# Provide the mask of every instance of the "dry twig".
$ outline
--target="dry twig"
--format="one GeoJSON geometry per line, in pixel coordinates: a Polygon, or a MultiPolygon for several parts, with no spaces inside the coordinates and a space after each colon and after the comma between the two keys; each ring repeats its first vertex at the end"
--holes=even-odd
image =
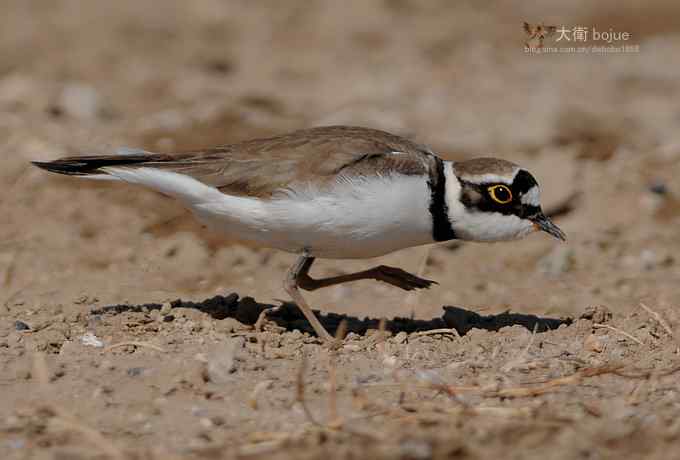
{"type": "Polygon", "coordinates": [[[534,327],[528,342],[526,346],[520,354],[516,358],[511,360],[504,365],[501,370],[506,373],[510,371],[517,366],[524,363],[528,354],[529,350],[533,344],[537,332],[538,324],[537,322],[534,327]]]}
{"type": "Polygon", "coordinates": [[[411,334],[414,337],[433,335],[452,335],[460,339],[460,335],[455,328],[441,328],[439,329],[435,329],[423,331],[415,332],[411,334]]]}
{"type": "Polygon", "coordinates": [[[305,415],[309,422],[316,426],[322,426],[314,417],[306,403],[305,394],[305,384],[304,377],[306,372],[307,362],[306,358],[303,354],[297,376],[296,383],[296,395],[295,402],[299,403],[305,415]]]}
{"type": "Polygon", "coordinates": [[[604,324],[596,323],[594,325],[593,323],[593,328],[606,329],[610,330],[624,336],[625,337],[639,344],[640,345],[644,345],[644,343],[632,335],[622,330],[612,326],[604,324]]]}
{"type": "Polygon", "coordinates": [[[130,345],[138,347],[145,347],[162,353],[166,353],[166,350],[158,346],[148,342],[136,341],[125,341],[115,344],[111,345],[103,349],[104,352],[107,352],[117,348],[130,345]]]}
{"type": "Polygon", "coordinates": [[[248,404],[253,410],[257,410],[259,406],[258,405],[258,397],[261,392],[270,388],[274,380],[265,380],[258,382],[255,386],[248,399],[248,404]]]}
{"type": "Polygon", "coordinates": [[[673,330],[663,317],[657,312],[653,310],[645,304],[641,302],[639,305],[657,321],[674,340],[676,338],[673,330]]]}

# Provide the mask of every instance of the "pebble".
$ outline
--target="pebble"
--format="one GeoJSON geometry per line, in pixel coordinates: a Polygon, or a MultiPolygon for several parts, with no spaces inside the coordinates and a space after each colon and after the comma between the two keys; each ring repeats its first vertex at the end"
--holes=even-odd
{"type": "Polygon", "coordinates": [[[128,376],[133,377],[139,376],[143,374],[145,370],[143,367],[131,367],[133,368],[128,368],[126,372],[128,376]]]}
{"type": "Polygon", "coordinates": [[[204,417],[208,414],[206,409],[199,406],[192,406],[191,408],[191,412],[192,416],[200,417],[204,417]]]}
{"type": "Polygon", "coordinates": [[[343,346],[343,350],[350,352],[358,352],[362,350],[362,348],[360,345],[352,344],[346,344],[343,346]]]}
{"type": "Polygon", "coordinates": [[[169,302],[165,302],[162,306],[160,310],[160,314],[164,316],[166,316],[171,312],[172,308],[173,308],[171,303],[169,302]]]}
{"type": "Polygon", "coordinates": [[[432,458],[433,451],[431,446],[427,443],[422,441],[412,440],[406,440],[401,443],[399,448],[400,452],[400,457],[402,458],[415,459],[413,460],[427,459],[432,458]]]}
{"type": "Polygon", "coordinates": [[[611,320],[613,315],[610,309],[603,305],[594,305],[586,308],[584,312],[580,317],[582,319],[590,320],[595,323],[603,324],[611,320]]]}
{"type": "Polygon", "coordinates": [[[97,337],[91,332],[86,332],[80,339],[81,343],[85,346],[89,346],[97,348],[101,348],[104,347],[104,343],[97,337]]]}
{"type": "Polygon", "coordinates": [[[93,119],[97,117],[101,111],[101,99],[95,88],[89,85],[78,83],[72,83],[64,87],[61,92],[58,99],[57,106],[66,114],[75,118],[82,119],[93,119]]]}
{"type": "Polygon", "coordinates": [[[667,185],[663,182],[659,181],[657,181],[650,184],[649,183],[648,190],[652,193],[659,195],[664,196],[668,194],[668,189],[667,185]]]}
{"type": "Polygon", "coordinates": [[[207,359],[207,363],[205,369],[205,380],[215,383],[226,383],[232,380],[231,375],[237,370],[236,363],[236,356],[239,351],[244,345],[244,339],[240,336],[227,342],[222,346],[215,349],[210,353],[207,359]]]}
{"type": "Polygon", "coordinates": [[[604,344],[602,340],[597,336],[593,334],[589,334],[584,341],[584,349],[588,350],[593,352],[600,353],[605,350],[604,344]]]}
{"type": "Polygon", "coordinates": [[[32,330],[31,329],[31,327],[26,323],[22,321],[18,320],[16,320],[15,323],[15,330],[20,331],[32,330]]]}
{"type": "Polygon", "coordinates": [[[393,339],[395,343],[400,344],[401,344],[407,341],[408,337],[408,334],[404,331],[402,331],[398,333],[397,334],[393,339]]]}
{"type": "Polygon", "coordinates": [[[22,439],[13,439],[9,441],[8,442],[8,446],[13,449],[22,449],[26,447],[26,441],[22,439]]]}

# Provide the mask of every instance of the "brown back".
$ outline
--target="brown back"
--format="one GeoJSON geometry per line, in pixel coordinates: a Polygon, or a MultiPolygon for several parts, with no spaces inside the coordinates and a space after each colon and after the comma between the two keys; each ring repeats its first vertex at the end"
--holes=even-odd
{"type": "Polygon", "coordinates": [[[363,176],[396,174],[415,175],[426,175],[436,157],[426,148],[401,137],[382,131],[357,127],[331,126],[303,130],[280,136],[253,140],[198,151],[152,156],[144,163],[136,163],[134,167],[144,166],[170,170],[191,176],[228,194],[246,196],[269,197],[277,191],[312,183],[322,187],[335,181],[341,176],[363,176]]]}

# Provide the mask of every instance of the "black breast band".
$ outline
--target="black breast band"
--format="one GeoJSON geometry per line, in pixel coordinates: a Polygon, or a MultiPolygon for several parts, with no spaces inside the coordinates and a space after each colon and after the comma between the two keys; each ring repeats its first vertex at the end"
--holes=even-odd
{"type": "Polygon", "coordinates": [[[432,232],[434,241],[445,241],[457,238],[451,224],[448,214],[448,206],[446,200],[446,177],[444,171],[444,162],[439,158],[435,156],[435,167],[430,172],[430,176],[428,183],[431,193],[431,197],[429,209],[432,219],[432,232]]]}

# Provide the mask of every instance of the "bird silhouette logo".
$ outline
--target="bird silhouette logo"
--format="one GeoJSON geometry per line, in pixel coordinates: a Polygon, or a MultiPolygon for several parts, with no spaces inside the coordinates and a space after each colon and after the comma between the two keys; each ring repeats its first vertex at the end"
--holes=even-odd
{"type": "Polygon", "coordinates": [[[533,25],[527,22],[523,22],[523,28],[529,38],[524,42],[527,49],[541,49],[544,45],[544,39],[555,34],[557,27],[555,26],[547,26],[542,23],[535,24],[533,25]]]}

